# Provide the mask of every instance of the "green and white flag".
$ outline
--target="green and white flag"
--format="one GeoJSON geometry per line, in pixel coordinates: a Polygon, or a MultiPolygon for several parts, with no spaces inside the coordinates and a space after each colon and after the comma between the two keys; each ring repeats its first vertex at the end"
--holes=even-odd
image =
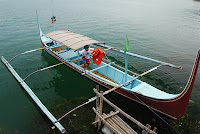
{"type": "Polygon", "coordinates": [[[129,44],[128,38],[126,34],[126,40],[124,52],[125,53],[130,49],[129,44]]]}

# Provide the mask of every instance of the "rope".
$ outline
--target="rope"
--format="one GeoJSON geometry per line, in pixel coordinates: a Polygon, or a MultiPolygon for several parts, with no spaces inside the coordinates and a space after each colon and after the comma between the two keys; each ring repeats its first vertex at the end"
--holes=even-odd
{"type": "Polygon", "coordinates": [[[138,97],[137,98],[137,94],[136,96],[134,92],[133,95],[142,103],[151,111],[165,123],[169,126],[175,131],[179,134],[181,133],[179,132],[173,127],[165,120],[160,116],[151,108],[146,104],[138,97]]]}

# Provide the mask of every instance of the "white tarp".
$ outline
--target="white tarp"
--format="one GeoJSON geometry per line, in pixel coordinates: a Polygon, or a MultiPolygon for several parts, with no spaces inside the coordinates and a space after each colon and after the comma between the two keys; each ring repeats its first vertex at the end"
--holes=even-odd
{"type": "Polygon", "coordinates": [[[57,30],[59,31],[54,31],[46,34],[43,36],[45,36],[49,38],[65,45],[70,48],[74,49],[75,50],[89,44],[98,43],[99,43],[99,42],[86,36],[79,34],[77,34],[68,30],[57,30]]]}

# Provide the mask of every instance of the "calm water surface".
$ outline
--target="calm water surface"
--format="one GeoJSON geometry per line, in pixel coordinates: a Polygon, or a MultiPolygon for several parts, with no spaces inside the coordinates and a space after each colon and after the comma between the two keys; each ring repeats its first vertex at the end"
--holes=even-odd
{"type": "MultiPolygon", "coordinates": [[[[41,26],[45,34],[53,30],[50,19],[53,13],[57,16],[56,29],[68,29],[72,31],[86,35],[101,42],[105,42],[109,45],[117,48],[124,49],[125,39],[127,33],[130,44],[130,52],[154,58],[163,61],[182,66],[182,71],[167,67],[160,68],[142,79],[154,86],[164,91],[172,93],[178,93],[182,91],[189,77],[197,52],[200,47],[200,2],[189,0],[119,0],[59,0],[55,1],[48,0],[36,1],[17,0],[0,0],[0,56],[2,55],[8,60],[20,53],[29,50],[41,47],[37,26],[37,21],[35,11],[37,10],[39,14],[41,26]]],[[[81,76],[77,73],[63,65],[58,67],[41,72],[34,75],[27,79],[27,84],[32,88],[35,93],[47,107],[51,107],[50,99],[78,97],[84,96],[88,97],[93,96],[92,88],[95,87],[95,83],[81,76]]],[[[32,129],[30,121],[33,115],[41,114],[36,106],[27,94],[21,87],[2,63],[0,63],[0,125],[4,126],[9,130],[17,129],[19,133],[29,133],[32,129]]],[[[11,62],[13,66],[22,78],[26,77],[30,73],[38,69],[58,63],[59,62],[42,50],[24,55],[11,62]]],[[[200,114],[200,72],[198,72],[194,87],[190,99],[194,101],[194,105],[188,108],[195,114],[200,114]]],[[[129,57],[129,69],[138,73],[141,73],[155,66],[153,63],[129,57]]],[[[118,63],[123,65],[124,59],[123,55],[116,54],[108,52],[109,58],[114,59],[118,63]]]]}

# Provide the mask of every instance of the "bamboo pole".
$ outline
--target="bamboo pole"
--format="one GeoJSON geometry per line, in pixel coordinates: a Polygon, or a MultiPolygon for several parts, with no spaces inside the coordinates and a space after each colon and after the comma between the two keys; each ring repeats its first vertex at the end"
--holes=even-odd
{"type": "MultiPolygon", "coordinates": [[[[150,129],[151,129],[151,126],[148,124],[146,124],[146,127],[150,129]]],[[[146,130],[145,133],[145,134],[149,134],[146,130]]]]}
{"type": "MultiPolygon", "coordinates": [[[[118,88],[119,88],[133,81],[138,78],[143,76],[151,72],[161,66],[161,65],[158,66],[153,68],[143,73],[138,76],[137,76],[134,78],[126,82],[125,82],[122,84],[118,86],[114,87],[113,88],[108,90],[103,93],[103,95],[105,95],[117,89],[118,88]]],[[[77,109],[92,102],[96,99],[96,95],[95,97],[90,98],[88,101],[76,107],[70,111],[68,112],[64,115],[57,120],[59,121],[72,112],[77,109]]]]}
{"type": "MultiPolygon", "coordinates": [[[[96,109],[98,113],[99,111],[99,96],[100,95],[96,94],[96,109]]],[[[97,114],[96,116],[96,121],[94,122],[99,122],[100,118],[97,114]]],[[[99,93],[99,85],[96,85],[96,88],[99,93]]],[[[97,127],[97,124],[95,124],[95,127],[97,127]]]]}
{"type": "Polygon", "coordinates": [[[112,121],[113,121],[116,126],[119,127],[120,131],[121,131],[126,134],[130,134],[126,127],[120,122],[115,118],[117,116],[112,116],[114,117],[108,118],[112,121]]]}
{"type": "Polygon", "coordinates": [[[26,91],[33,100],[42,111],[49,119],[59,130],[60,132],[64,134],[66,131],[64,127],[58,122],[56,122],[57,120],[49,111],[39,99],[34,93],[31,89],[22,79],[18,74],[8,62],[2,55],[1,58],[2,62],[6,65],[9,70],[16,79],[26,91]]]}
{"type": "Polygon", "coordinates": [[[147,131],[151,134],[157,134],[151,130],[135,119],[123,111],[112,103],[102,95],[97,92],[96,90],[97,89],[93,89],[95,93],[97,93],[101,96],[99,97],[102,97],[105,102],[106,102],[115,109],[117,110],[123,115],[138,125],[138,126],[147,131]]]}
{"type": "Polygon", "coordinates": [[[119,132],[108,123],[104,120],[102,116],[100,116],[100,115],[93,106],[92,110],[93,109],[95,113],[99,116],[104,124],[112,131],[117,134],[121,134],[119,132]]]}
{"type": "MultiPolygon", "coordinates": [[[[110,120],[106,119],[105,121],[110,125],[117,130],[117,132],[121,134],[121,133],[117,127],[110,122],[110,120]]],[[[106,115],[105,116],[105,112],[102,116],[104,119],[106,115]]]]}
{"type": "MultiPolygon", "coordinates": [[[[104,98],[100,97],[100,103],[99,112],[100,116],[102,116],[102,112],[103,104],[103,99],[104,98]]],[[[98,129],[97,130],[99,131],[101,127],[101,118],[100,121],[98,123],[98,129]]],[[[103,91],[102,91],[100,93],[103,97],[103,91]]]]}
{"type": "Polygon", "coordinates": [[[121,127],[122,125],[124,129],[125,127],[127,132],[128,131],[127,133],[133,134],[131,133],[136,134],[138,133],[136,132],[125,122],[118,116],[113,116],[113,118],[115,118],[117,122],[119,122],[121,127]]]}
{"type": "Polygon", "coordinates": [[[113,116],[112,119],[126,134],[131,134],[124,124],[117,119],[116,116],[113,116]]]}
{"type": "Polygon", "coordinates": [[[153,130],[155,133],[157,129],[155,126],[153,130]]]}
{"type": "Polygon", "coordinates": [[[132,134],[137,134],[137,132],[136,132],[125,122],[118,116],[115,116],[117,117],[113,117],[115,118],[120,122],[124,124],[125,127],[126,125],[127,130],[132,134]]]}
{"type": "MultiPolygon", "coordinates": [[[[117,129],[119,133],[124,134],[126,133],[117,125],[115,121],[112,120],[114,119],[108,118],[106,120],[109,124],[115,128],[116,128],[116,131],[117,129]]],[[[105,112],[104,115],[105,116],[106,116],[105,112]]]]}
{"type": "MultiPolygon", "coordinates": [[[[111,117],[119,113],[119,111],[114,112],[112,114],[108,115],[107,115],[104,117],[102,118],[106,119],[111,117]]],[[[99,122],[97,119],[96,121],[91,124],[93,125],[99,122]]]]}

